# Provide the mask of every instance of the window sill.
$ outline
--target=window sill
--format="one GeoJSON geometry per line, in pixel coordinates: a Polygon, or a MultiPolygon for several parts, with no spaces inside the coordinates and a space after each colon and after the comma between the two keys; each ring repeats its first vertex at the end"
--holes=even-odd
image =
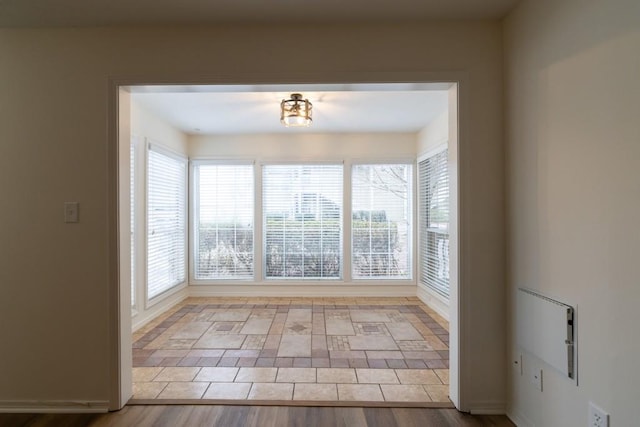
{"type": "Polygon", "coordinates": [[[271,286],[285,286],[330,287],[353,286],[416,286],[416,281],[409,279],[400,279],[394,280],[384,279],[359,279],[351,281],[337,280],[298,280],[294,279],[288,280],[266,280],[260,281],[238,280],[194,280],[190,281],[189,286],[262,286],[266,287],[271,286]]]}

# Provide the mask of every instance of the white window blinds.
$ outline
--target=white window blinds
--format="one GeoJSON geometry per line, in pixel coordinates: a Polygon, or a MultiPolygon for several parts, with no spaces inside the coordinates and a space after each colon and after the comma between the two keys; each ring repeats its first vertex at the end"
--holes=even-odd
{"type": "Polygon", "coordinates": [[[264,165],[263,170],[263,182],[264,260],[264,274],[266,278],[329,279],[337,279],[341,277],[342,254],[342,231],[341,227],[343,191],[343,165],[329,165],[309,164],[307,165],[264,165]]]}
{"type": "Polygon", "coordinates": [[[151,299],[185,281],[186,263],[186,160],[158,149],[154,145],[150,145],[148,154],[147,207],[147,298],[151,299]]]}
{"type": "Polygon", "coordinates": [[[444,150],[419,162],[419,182],[420,204],[419,214],[420,222],[420,282],[446,297],[449,295],[449,178],[447,161],[448,157],[448,150],[444,150]]]}
{"type": "Polygon", "coordinates": [[[254,176],[252,165],[205,164],[201,163],[194,166],[196,238],[195,247],[195,278],[200,280],[207,279],[249,279],[253,277],[254,176]]]}
{"type": "Polygon", "coordinates": [[[375,165],[355,165],[352,169],[352,274],[354,279],[376,278],[406,279],[411,277],[411,164],[377,164],[375,165]]]}

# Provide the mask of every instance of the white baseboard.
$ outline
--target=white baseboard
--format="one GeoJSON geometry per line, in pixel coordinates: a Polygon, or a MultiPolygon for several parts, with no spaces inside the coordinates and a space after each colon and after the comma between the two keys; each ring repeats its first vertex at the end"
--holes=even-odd
{"type": "Polygon", "coordinates": [[[440,295],[421,285],[417,285],[417,297],[424,303],[435,311],[441,316],[449,322],[449,302],[445,298],[440,295]]]}
{"type": "Polygon", "coordinates": [[[528,418],[524,416],[518,411],[513,408],[509,408],[506,413],[507,417],[518,427],[535,427],[535,424],[528,419],[528,418]]]}
{"type": "Polygon", "coordinates": [[[184,288],[161,301],[149,308],[143,311],[138,311],[136,315],[132,319],[132,331],[135,332],[139,329],[158,316],[166,311],[170,308],[186,299],[189,295],[188,287],[184,288]]]}
{"type": "Polygon", "coordinates": [[[469,413],[476,415],[502,415],[506,414],[506,406],[505,402],[499,401],[480,401],[476,402],[472,402],[468,407],[469,413]]]}
{"type": "Polygon", "coordinates": [[[0,413],[104,413],[108,412],[108,401],[63,401],[59,400],[49,401],[26,400],[24,401],[0,401],[0,413]]]}
{"type": "Polygon", "coordinates": [[[416,285],[392,285],[378,284],[369,286],[363,285],[323,285],[311,286],[307,284],[295,285],[297,284],[277,285],[262,284],[258,285],[244,285],[191,285],[170,296],[146,310],[139,311],[132,318],[132,332],[136,331],[165,311],[189,297],[412,297],[416,296],[416,285]]]}
{"type": "Polygon", "coordinates": [[[188,287],[189,296],[194,297],[306,297],[405,297],[416,296],[416,285],[375,285],[371,286],[355,285],[320,285],[316,286],[302,285],[262,285],[192,285],[188,287]]]}

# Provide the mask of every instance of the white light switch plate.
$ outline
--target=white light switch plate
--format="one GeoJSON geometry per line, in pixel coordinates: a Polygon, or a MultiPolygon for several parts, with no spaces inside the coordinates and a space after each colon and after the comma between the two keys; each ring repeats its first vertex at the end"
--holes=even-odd
{"type": "Polygon", "coordinates": [[[75,223],[79,222],[79,202],[64,202],[64,219],[65,223],[75,223]]]}

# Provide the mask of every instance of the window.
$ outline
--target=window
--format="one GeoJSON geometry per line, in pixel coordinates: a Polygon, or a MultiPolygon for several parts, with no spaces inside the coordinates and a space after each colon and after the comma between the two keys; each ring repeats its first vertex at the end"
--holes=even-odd
{"type": "Polygon", "coordinates": [[[420,282],[446,297],[449,297],[449,180],[447,160],[449,155],[446,149],[419,162],[420,212],[420,282]]]}
{"type": "Polygon", "coordinates": [[[186,160],[161,149],[154,145],[150,145],[148,154],[147,223],[147,298],[151,299],[172,288],[184,282],[186,277],[186,160]]]}
{"type": "Polygon", "coordinates": [[[354,279],[379,278],[407,279],[411,277],[411,164],[377,164],[375,165],[354,165],[352,169],[352,274],[354,279]]]}
{"type": "Polygon", "coordinates": [[[135,292],[136,288],[135,276],[136,272],[135,265],[136,263],[135,250],[135,189],[136,185],[135,176],[136,147],[137,143],[136,139],[132,137],[130,145],[130,239],[131,261],[131,305],[134,309],[136,304],[135,292]]]}
{"type": "Polygon", "coordinates": [[[342,252],[342,231],[341,227],[342,211],[343,165],[316,165],[264,165],[263,172],[264,270],[265,278],[336,279],[341,278],[342,252]]]}
{"type": "Polygon", "coordinates": [[[253,235],[254,201],[254,182],[253,165],[209,164],[202,162],[194,165],[195,207],[195,279],[249,279],[253,277],[253,235]]]}

